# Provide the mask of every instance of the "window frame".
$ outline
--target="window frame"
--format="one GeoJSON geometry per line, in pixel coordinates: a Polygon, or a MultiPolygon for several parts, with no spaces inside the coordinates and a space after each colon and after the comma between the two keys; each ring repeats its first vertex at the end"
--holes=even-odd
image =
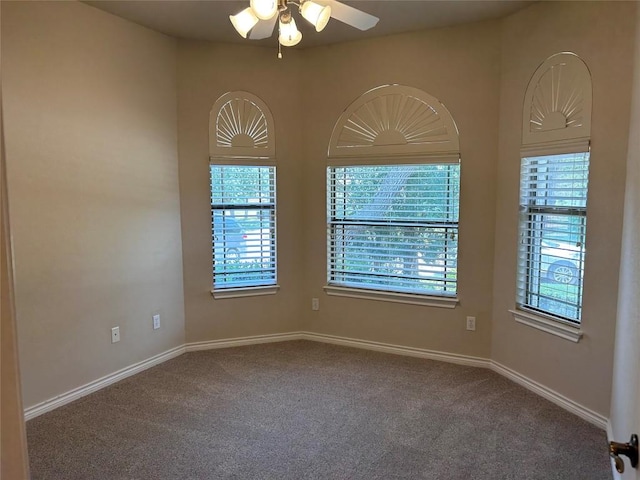
{"type": "MultiPolygon", "coordinates": [[[[330,295],[343,296],[441,307],[452,308],[457,304],[457,287],[459,223],[460,163],[447,160],[439,162],[435,158],[431,161],[414,162],[410,165],[420,166],[439,165],[457,167],[457,187],[452,190],[457,193],[455,204],[451,206],[451,198],[442,196],[442,202],[454,211],[456,221],[427,219],[386,220],[358,219],[347,215],[343,218],[337,218],[334,213],[338,209],[345,211],[349,208],[346,199],[337,206],[335,185],[337,169],[345,168],[372,167],[402,168],[408,166],[401,162],[378,162],[374,164],[367,164],[360,162],[347,165],[328,165],[327,172],[327,283],[324,290],[330,295]],[[375,282],[360,284],[339,278],[348,276],[359,277],[358,272],[347,275],[336,270],[336,258],[346,253],[337,251],[334,240],[337,228],[359,224],[373,227],[384,226],[413,227],[417,229],[432,229],[436,231],[440,229],[454,230],[455,238],[450,241],[448,230],[443,238],[445,262],[456,262],[451,266],[445,266],[445,276],[442,283],[443,292],[425,289],[421,291],[410,288],[402,288],[375,282]],[[457,277],[452,280],[447,278],[448,269],[454,269],[457,277]],[[455,253],[451,255],[446,252],[451,248],[455,248],[455,253]],[[453,291],[445,291],[453,285],[453,291]],[[451,241],[456,245],[450,246],[451,241]]],[[[449,190],[453,175],[448,170],[446,183],[449,190]]],[[[407,276],[407,281],[423,279],[418,276],[407,276]]],[[[397,277],[389,275],[380,276],[384,278],[389,278],[393,282],[397,277]]],[[[361,278],[366,278],[369,274],[363,273],[361,278]]]]}
{"type": "MultiPolygon", "coordinates": [[[[547,321],[554,321],[569,327],[580,328],[583,305],[583,293],[586,240],[587,204],[590,155],[588,151],[543,155],[538,154],[521,157],[519,236],[517,276],[516,311],[526,312],[528,317],[518,319],[523,323],[533,317],[540,317],[547,321]],[[576,311],[575,316],[564,315],[533,304],[532,297],[538,297],[538,303],[545,297],[553,302],[551,294],[545,295],[541,294],[542,284],[549,281],[549,272],[555,263],[570,262],[575,265],[576,275],[576,284],[566,283],[567,288],[576,288],[576,302],[560,301],[576,311]],[[577,191],[573,185],[570,189],[578,195],[566,197],[569,203],[582,203],[582,205],[561,205],[538,203],[556,188],[548,186],[553,182],[562,182],[564,179],[552,179],[548,177],[535,180],[546,186],[532,188],[531,176],[537,172],[524,171],[525,168],[535,169],[542,164],[539,160],[546,159],[543,167],[555,169],[566,162],[566,156],[583,155],[582,160],[570,163],[578,167],[586,167],[586,171],[582,169],[575,169],[565,172],[573,175],[571,182],[584,181],[584,187],[577,191]],[[559,223],[545,221],[549,216],[566,218],[570,227],[572,218],[577,220],[578,231],[569,231],[565,233],[576,237],[576,245],[579,249],[577,263],[574,258],[569,259],[561,256],[565,251],[559,247],[544,246],[555,241],[567,244],[573,243],[548,238],[556,232],[559,223]],[[544,248],[556,250],[563,253],[545,254],[553,263],[546,264],[543,260],[544,248]],[[523,196],[524,183],[528,183],[528,197],[523,196]],[[563,157],[554,162],[550,161],[553,157],[563,157]],[[535,167],[531,167],[532,159],[536,159],[535,167]],[[543,275],[545,265],[547,276],[543,275]],[[575,178],[581,173],[582,177],[575,178]],[[546,224],[553,225],[546,228],[546,224]]],[[[552,198],[551,203],[556,202],[558,197],[552,198]]]]}
{"type": "MultiPolygon", "coordinates": [[[[269,168],[269,183],[273,186],[269,189],[271,202],[223,203],[213,204],[213,184],[210,185],[211,195],[212,241],[213,267],[213,286],[212,293],[215,298],[232,298],[249,295],[263,295],[276,293],[278,289],[277,278],[277,232],[277,226],[276,165],[235,164],[210,163],[210,169],[227,167],[234,168],[269,168]],[[269,263],[274,266],[270,268],[264,268],[255,272],[268,272],[273,270],[273,278],[265,283],[258,281],[250,285],[233,285],[216,287],[216,239],[217,233],[215,229],[215,216],[217,212],[221,212],[221,217],[226,217],[225,211],[248,211],[246,210],[269,211],[269,241],[271,253],[269,263]]],[[[230,215],[233,220],[237,222],[236,215],[230,215]]],[[[262,244],[259,250],[262,254],[262,244]]],[[[265,241],[261,237],[260,242],[265,241]]]]}

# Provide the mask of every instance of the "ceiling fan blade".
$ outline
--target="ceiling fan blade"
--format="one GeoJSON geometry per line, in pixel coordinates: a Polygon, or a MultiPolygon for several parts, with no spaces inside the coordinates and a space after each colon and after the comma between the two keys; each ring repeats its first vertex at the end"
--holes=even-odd
{"type": "Polygon", "coordinates": [[[378,23],[379,18],[340,2],[336,0],[318,0],[317,3],[331,6],[331,17],[363,31],[374,27],[378,23]]]}
{"type": "Polygon", "coordinates": [[[271,19],[267,20],[260,20],[252,29],[249,34],[249,39],[256,40],[267,38],[272,36],[275,25],[279,15],[274,15],[271,19]]]}

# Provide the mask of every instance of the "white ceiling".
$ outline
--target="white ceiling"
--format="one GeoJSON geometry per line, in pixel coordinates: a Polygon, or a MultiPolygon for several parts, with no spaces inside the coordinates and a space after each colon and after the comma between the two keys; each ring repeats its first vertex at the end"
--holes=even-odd
{"type": "MultiPolygon", "coordinates": [[[[332,19],[324,30],[318,34],[304,19],[297,19],[297,24],[303,35],[303,40],[296,48],[302,48],[425,29],[441,27],[506,16],[534,2],[511,0],[447,0],[435,1],[411,0],[393,0],[381,1],[361,0],[343,2],[380,18],[378,25],[371,29],[363,32],[332,19]]],[[[276,45],[276,36],[263,40],[246,40],[239,36],[229,21],[229,15],[235,14],[250,4],[248,0],[84,0],[87,4],[163,33],[181,38],[260,45],[276,45]]]]}

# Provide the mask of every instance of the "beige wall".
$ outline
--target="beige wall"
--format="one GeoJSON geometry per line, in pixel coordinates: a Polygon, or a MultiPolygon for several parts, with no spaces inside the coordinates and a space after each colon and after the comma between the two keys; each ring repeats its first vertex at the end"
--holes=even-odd
{"type": "Polygon", "coordinates": [[[493,264],[493,237],[500,67],[500,22],[491,21],[459,27],[401,35],[312,49],[305,52],[302,80],[305,90],[316,94],[303,97],[305,111],[311,112],[305,118],[305,132],[303,154],[306,186],[304,190],[305,224],[303,241],[306,250],[303,330],[482,357],[489,357],[491,334],[491,284],[493,264]],[[327,296],[323,291],[326,280],[326,153],[333,126],[344,109],[354,100],[369,89],[389,83],[396,83],[418,88],[438,98],[450,111],[460,131],[461,165],[461,191],[458,289],[460,304],[454,310],[450,309],[327,296]],[[466,331],[466,315],[477,316],[477,332],[466,331]],[[320,311],[310,311],[311,297],[320,298],[320,311]]]}
{"type": "Polygon", "coordinates": [[[184,343],[184,323],[177,159],[175,41],[77,2],[2,2],[2,49],[7,163],[12,226],[15,249],[17,318],[24,401],[26,408],[184,343]],[[110,328],[119,324],[122,341],[111,345],[110,328]],[[161,313],[163,328],[154,332],[150,315],[161,313]]]}
{"type": "Polygon", "coordinates": [[[185,305],[187,342],[191,342],[293,331],[298,330],[300,316],[301,282],[304,274],[301,237],[305,227],[300,199],[306,184],[302,176],[301,137],[301,106],[299,90],[299,52],[286,50],[282,61],[276,58],[277,48],[262,48],[181,40],[178,49],[178,124],[185,305]],[[277,168],[277,200],[278,282],[281,288],[277,295],[214,300],[210,293],[212,288],[212,250],[209,169],[208,124],[211,107],[222,94],[236,90],[245,90],[260,97],[271,110],[275,125],[277,168]]]}
{"type": "Polygon", "coordinates": [[[628,129],[634,23],[634,3],[619,2],[542,2],[506,19],[503,24],[500,117],[500,150],[497,176],[496,233],[493,295],[494,317],[492,359],[509,367],[605,416],[609,413],[623,201],[628,129]],[[591,71],[593,87],[592,142],[588,203],[587,252],[584,283],[583,340],[575,344],[515,322],[508,310],[514,307],[515,291],[519,174],[519,150],[521,142],[522,105],[527,84],[538,66],[551,55],[562,51],[573,51],[584,60],[591,71]]]}

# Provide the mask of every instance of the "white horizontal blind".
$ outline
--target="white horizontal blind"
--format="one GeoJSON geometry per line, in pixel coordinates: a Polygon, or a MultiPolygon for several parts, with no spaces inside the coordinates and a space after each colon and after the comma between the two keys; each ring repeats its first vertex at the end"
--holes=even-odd
{"type": "Polygon", "coordinates": [[[520,207],[520,240],[518,262],[518,282],[517,301],[519,306],[559,317],[578,324],[581,320],[582,306],[586,224],[586,210],[589,163],[589,152],[523,158],[521,166],[520,207]]]}
{"type": "Polygon", "coordinates": [[[213,279],[214,289],[236,288],[272,285],[276,284],[276,211],[275,166],[210,165],[213,248],[213,279]]]}
{"type": "Polygon", "coordinates": [[[459,164],[332,166],[327,169],[328,213],[328,284],[333,285],[389,291],[452,296],[456,295],[459,195],[459,164]]]}

